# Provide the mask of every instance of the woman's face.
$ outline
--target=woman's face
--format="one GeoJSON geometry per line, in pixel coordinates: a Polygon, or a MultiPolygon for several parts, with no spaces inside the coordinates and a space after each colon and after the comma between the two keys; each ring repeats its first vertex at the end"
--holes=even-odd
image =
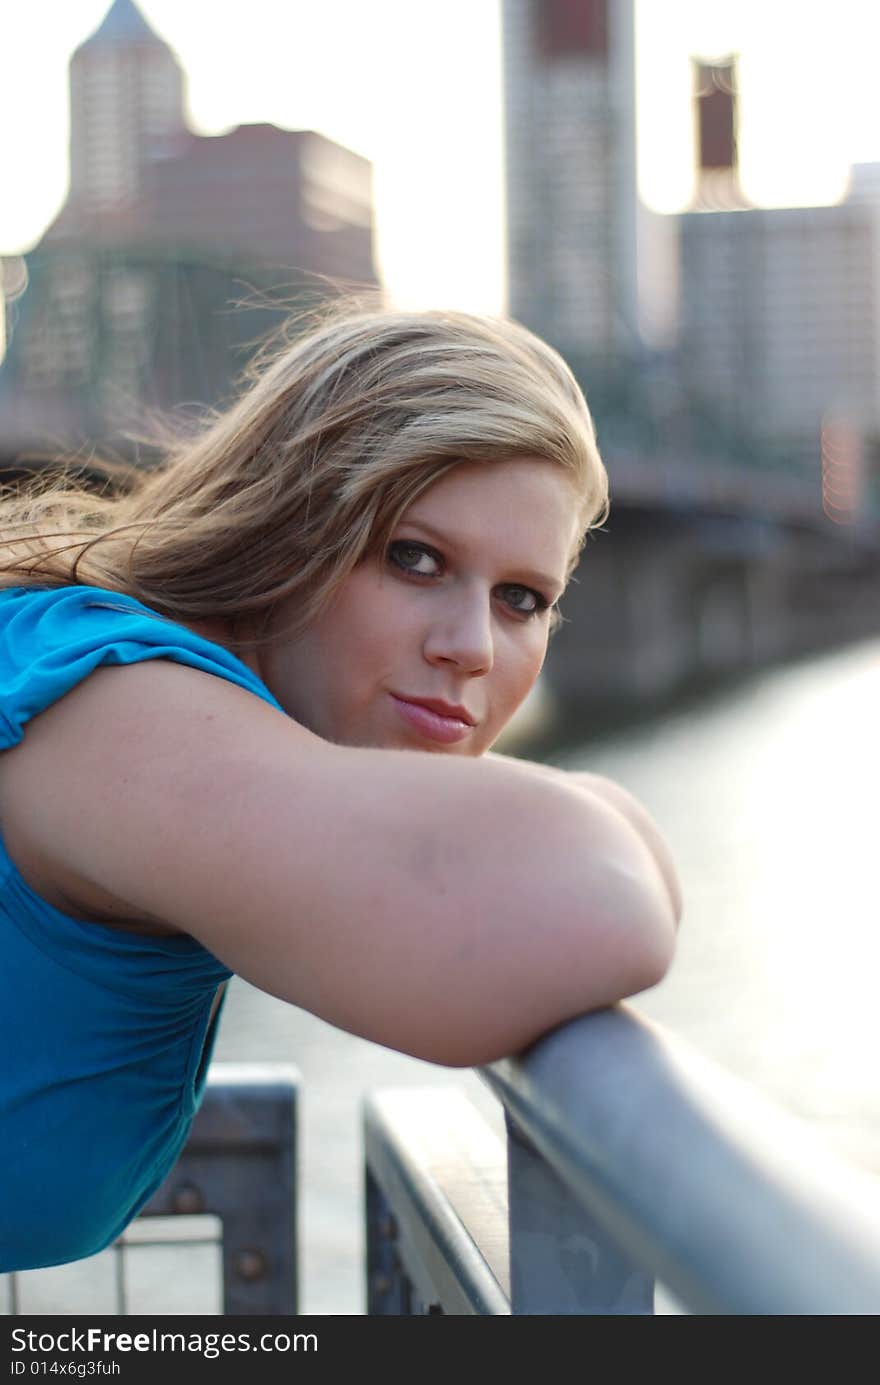
{"type": "Polygon", "coordinates": [[[328,609],[297,637],[284,636],[285,623],[295,613],[283,605],[276,616],[277,639],[258,656],[258,672],[288,714],[325,739],[352,746],[409,748],[469,755],[480,755],[491,746],[535,683],[546,653],[552,604],[562,595],[570,554],[578,536],[575,494],[565,471],[541,460],[516,459],[487,465],[463,464],[445,475],[412,505],[394,532],[388,552],[365,559],[345,581],[328,609]]]}

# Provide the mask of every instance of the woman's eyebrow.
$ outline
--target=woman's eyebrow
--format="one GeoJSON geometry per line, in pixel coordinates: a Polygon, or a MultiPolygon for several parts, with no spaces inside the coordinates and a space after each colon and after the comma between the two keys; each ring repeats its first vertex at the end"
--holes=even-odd
{"type": "MultiPolygon", "coordinates": [[[[415,516],[405,516],[401,521],[402,525],[411,526],[418,529],[441,546],[457,552],[461,546],[450,535],[432,524],[415,516]]],[[[557,588],[560,594],[564,591],[566,583],[564,578],[550,576],[514,562],[510,566],[516,570],[523,581],[540,588],[553,590],[557,588]]]]}

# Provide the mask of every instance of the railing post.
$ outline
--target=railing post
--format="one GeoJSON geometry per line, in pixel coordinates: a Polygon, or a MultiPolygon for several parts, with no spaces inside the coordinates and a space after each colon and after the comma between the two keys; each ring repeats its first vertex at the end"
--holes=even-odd
{"type": "Polygon", "coordinates": [[[298,1071],[290,1064],[211,1064],[205,1098],[179,1161],[141,1214],[145,1216],[211,1213],[223,1222],[223,1313],[230,1315],[273,1314],[294,1315],[298,1311],[296,1130],[298,1071]]]}
{"type": "Polygon", "coordinates": [[[365,1170],[367,1286],[367,1315],[403,1316],[412,1314],[412,1295],[410,1282],[404,1273],[396,1244],[395,1221],[391,1207],[368,1166],[365,1170]]]}
{"type": "Polygon", "coordinates": [[[515,1315],[650,1315],[654,1313],[654,1279],[627,1259],[518,1127],[507,1112],[511,1312],[515,1315]]]}
{"type": "Polygon", "coordinates": [[[507,1292],[506,1178],[503,1144],[462,1094],[453,1088],[373,1091],[364,1104],[364,1134],[367,1264],[367,1313],[386,1315],[508,1315],[507,1292]]]}

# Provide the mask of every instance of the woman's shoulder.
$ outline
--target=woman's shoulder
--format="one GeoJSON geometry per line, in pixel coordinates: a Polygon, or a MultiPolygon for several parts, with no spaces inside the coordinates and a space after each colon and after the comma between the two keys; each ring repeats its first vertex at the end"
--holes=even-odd
{"type": "Polygon", "coordinates": [[[17,744],[0,757],[0,822],[9,857],[36,892],[64,912],[148,931],[188,932],[178,920],[140,897],[144,879],[185,870],[192,833],[212,836],[213,869],[225,870],[240,822],[233,777],[235,766],[265,764],[294,749],[300,738],[323,744],[235,679],[207,677],[202,669],[175,659],[158,658],[119,667],[98,666],[40,713],[17,744]]]}
{"type": "MultiPolygon", "coordinates": [[[[168,686],[176,699],[199,707],[211,702],[210,690],[225,685],[243,704],[241,719],[245,725],[255,709],[277,704],[256,674],[226,648],[159,614],[127,594],[93,586],[73,585],[53,588],[17,587],[0,590],[0,750],[11,752],[0,756],[0,820],[5,854],[39,896],[57,909],[80,918],[99,918],[123,927],[128,918],[143,932],[143,916],[94,883],[78,879],[59,854],[55,831],[45,819],[47,793],[73,804],[73,820],[91,815],[94,795],[102,791],[96,775],[83,771],[84,758],[97,766],[99,746],[110,745],[123,768],[137,727],[148,721],[169,744],[173,739],[168,686]]],[[[160,919],[146,922],[163,932],[160,919]]]]}
{"type": "Polygon", "coordinates": [[[36,625],[45,620],[62,615],[68,619],[88,610],[111,610],[124,614],[139,612],[159,619],[159,615],[127,593],[97,586],[73,583],[61,585],[19,584],[6,582],[0,589],[0,621],[30,622],[36,625]]]}
{"type": "MultiPolygon", "coordinates": [[[[244,663],[239,674],[223,649],[164,622],[161,635],[153,634],[136,654],[128,647],[133,640],[145,642],[144,630],[105,628],[101,633],[64,630],[58,637],[39,637],[26,656],[0,662],[0,694],[5,676],[9,696],[0,701],[4,755],[0,755],[0,826],[5,854],[35,894],[66,914],[140,932],[184,933],[178,922],[144,906],[128,888],[129,877],[173,868],[174,849],[159,842],[166,833],[180,845],[199,819],[207,821],[206,803],[223,797],[224,759],[252,759],[257,742],[288,742],[298,729],[268,694],[244,663]],[[104,881],[103,865],[106,857],[132,862],[131,871],[104,881]],[[102,805],[112,798],[117,804],[109,819],[102,817],[102,805]],[[196,800],[190,786],[194,777],[201,787],[196,800]]],[[[234,834],[234,805],[228,806],[227,821],[234,834]]]]}
{"type": "Polygon", "coordinates": [[[229,649],[164,616],[127,594],[88,585],[50,588],[8,588],[0,592],[0,705],[2,709],[0,748],[4,749],[20,742],[27,722],[71,691],[103,665],[130,665],[164,659],[226,679],[278,708],[275,700],[258,676],[229,649]]]}

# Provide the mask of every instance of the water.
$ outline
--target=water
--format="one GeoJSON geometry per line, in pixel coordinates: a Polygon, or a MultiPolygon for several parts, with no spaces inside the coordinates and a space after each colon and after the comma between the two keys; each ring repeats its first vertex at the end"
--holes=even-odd
{"type": "MultiPolygon", "coordinates": [[[[764,675],[713,702],[571,751],[557,762],[613,776],[643,800],[655,816],[674,851],[684,886],[685,912],[676,962],[663,984],[630,1003],[806,1120],[842,1155],[880,1174],[880,1091],[875,1079],[878,1030],[876,999],[880,941],[878,881],[880,638],[764,675]]],[[[454,1085],[464,1090],[500,1135],[500,1108],[473,1073],[437,1068],[354,1039],[236,980],[231,989],[215,1057],[220,1061],[283,1061],[296,1063],[303,1076],[301,1123],[301,1310],[308,1313],[360,1314],[364,1305],[360,1102],[366,1091],[389,1086],[454,1085]]],[[[209,1311],[186,1297],[186,1285],[203,1282],[197,1273],[172,1275],[159,1261],[133,1310],[140,1312],[209,1311]]],[[[77,1280],[27,1278],[28,1311],[77,1312],[84,1269],[77,1280]]]]}
{"type": "MultiPolygon", "coordinates": [[[[880,707],[880,639],[757,677],[748,685],[703,706],[559,756],[556,762],[613,776],[637,795],[654,814],[676,855],[685,891],[685,912],[676,962],[662,985],[632,1002],[641,1013],[666,1025],[715,1060],[764,1089],[790,1110],[814,1123],[839,1153],[880,1173],[880,1091],[875,1080],[878,1031],[876,997],[880,943],[877,720],[880,707]]],[[[500,1132],[499,1109],[478,1079],[469,1073],[440,1069],[367,1045],[236,982],[216,1055],[221,1060],[287,1059],[303,1072],[303,1311],[338,1313],[363,1311],[359,1104],[363,1093],[376,1087],[443,1083],[461,1086],[500,1132]]]]}
{"type": "Polygon", "coordinates": [[[751,687],[695,715],[671,719],[571,760],[619,778],[651,807],[673,847],[685,886],[686,911],[676,963],[664,984],[635,1002],[642,1012],[668,1025],[718,1061],[762,1087],[798,1114],[816,1122],[842,1153],[880,1173],[880,1097],[875,1078],[879,1023],[875,1003],[880,962],[880,899],[877,785],[880,781],[880,640],[755,679],[751,687]]]}

